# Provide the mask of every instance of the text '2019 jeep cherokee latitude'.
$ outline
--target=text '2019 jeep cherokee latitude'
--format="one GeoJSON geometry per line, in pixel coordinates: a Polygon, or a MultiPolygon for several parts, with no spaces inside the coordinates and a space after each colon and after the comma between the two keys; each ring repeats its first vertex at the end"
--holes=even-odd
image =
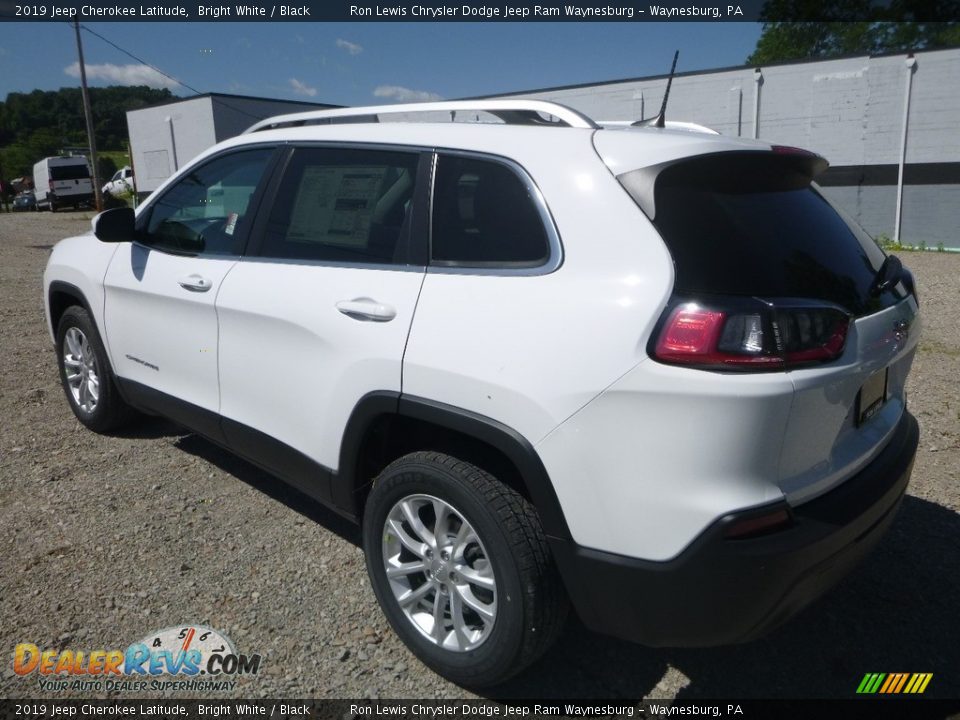
{"type": "Polygon", "coordinates": [[[395,631],[425,664],[458,683],[477,686],[500,682],[542,655],[562,627],[569,601],[590,628],[654,646],[713,645],[747,640],[777,625],[822,593],[874,545],[891,522],[910,475],[919,429],[905,406],[904,388],[921,327],[911,275],[824,198],[812,181],[827,163],[813,153],[689,129],[602,127],[571,109],[543,102],[500,100],[323,111],[270,119],[204,153],[158,189],[137,211],[111,210],[94,219],[94,234],[59,242],[45,272],[45,300],[66,397],[80,421],[97,432],[116,428],[136,409],[169,417],[237,453],[361,524],[372,589],[395,631]],[[375,122],[391,113],[434,113],[445,119],[461,110],[499,122],[375,122]]]}

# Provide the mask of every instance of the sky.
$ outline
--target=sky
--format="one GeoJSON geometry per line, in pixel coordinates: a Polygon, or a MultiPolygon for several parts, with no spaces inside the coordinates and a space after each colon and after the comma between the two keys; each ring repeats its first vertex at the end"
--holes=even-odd
{"type": "MultiPolygon", "coordinates": [[[[668,73],[674,49],[680,50],[677,72],[741,65],[753,49],[761,29],[757,23],[320,23],[91,23],[87,27],[138,58],[134,59],[89,32],[82,32],[89,85],[142,84],[170,88],[176,95],[189,96],[195,93],[141,64],[140,59],[200,92],[218,92],[347,105],[450,99],[668,73]]],[[[64,22],[38,23],[0,22],[0,100],[12,92],[55,89],[80,84],[73,28],[64,22]]]]}

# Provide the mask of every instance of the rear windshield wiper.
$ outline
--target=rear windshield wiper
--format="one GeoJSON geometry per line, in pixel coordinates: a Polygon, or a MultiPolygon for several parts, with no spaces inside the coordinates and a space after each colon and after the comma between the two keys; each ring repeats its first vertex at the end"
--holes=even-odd
{"type": "Polygon", "coordinates": [[[878,296],[894,287],[905,278],[906,272],[902,263],[898,257],[894,255],[888,255],[877,272],[870,287],[870,292],[872,296],[878,296]]]}

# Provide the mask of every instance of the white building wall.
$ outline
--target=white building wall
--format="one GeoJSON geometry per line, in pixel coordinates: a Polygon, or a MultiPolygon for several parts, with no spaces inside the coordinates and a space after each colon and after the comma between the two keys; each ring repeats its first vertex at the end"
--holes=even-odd
{"type": "Polygon", "coordinates": [[[127,121],[138,194],[150,193],[179,168],[216,143],[241,133],[257,121],[276,115],[318,109],[326,106],[315,104],[215,94],[180,100],[165,104],[128,112],[127,121]]]}
{"type": "Polygon", "coordinates": [[[210,97],[200,97],[128,112],[127,121],[138,193],[152,192],[165,180],[199,153],[216,143],[212,106],[210,97]]]}
{"type": "MultiPolygon", "coordinates": [[[[827,186],[824,191],[847,208],[870,233],[894,236],[896,196],[896,168],[900,154],[907,69],[904,55],[880,57],[858,57],[765,67],[761,69],[758,136],[774,143],[808,148],[826,157],[834,168],[884,168],[882,185],[873,180],[845,186],[827,186]]],[[[906,155],[909,183],[905,186],[901,238],[907,242],[960,248],[960,170],[944,166],[960,162],[960,48],[916,53],[916,69],[913,75],[906,155]],[[924,186],[909,181],[909,165],[934,162],[951,179],[924,186]]],[[[754,137],[755,70],[746,67],[678,76],[673,81],[666,117],[700,123],[727,135],[754,137]]],[[[667,81],[666,76],[592,85],[502,95],[555,101],[572,107],[597,120],[633,120],[652,117],[659,111],[667,81]]]]}

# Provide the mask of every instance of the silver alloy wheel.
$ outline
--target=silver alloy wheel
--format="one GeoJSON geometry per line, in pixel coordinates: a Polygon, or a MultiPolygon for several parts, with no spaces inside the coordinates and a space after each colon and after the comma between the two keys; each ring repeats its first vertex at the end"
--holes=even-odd
{"type": "Polygon", "coordinates": [[[437,646],[456,652],[465,652],[480,646],[489,636],[496,620],[497,596],[493,567],[482,541],[462,513],[445,501],[429,495],[410,495],[393,505],[385,521],[382,545],[384,569],[391,589],[403,613],[420,633],[437,646]]]}
{"type": "Polygon", "coordinates": [[[76,406],[84,413],[93,413],[98,405],[100,388],[99,372],[95,354],[89,340],[78,327],[70,327],[65,334],[63,346],[63,363],[67,384],[76,406]]]}

